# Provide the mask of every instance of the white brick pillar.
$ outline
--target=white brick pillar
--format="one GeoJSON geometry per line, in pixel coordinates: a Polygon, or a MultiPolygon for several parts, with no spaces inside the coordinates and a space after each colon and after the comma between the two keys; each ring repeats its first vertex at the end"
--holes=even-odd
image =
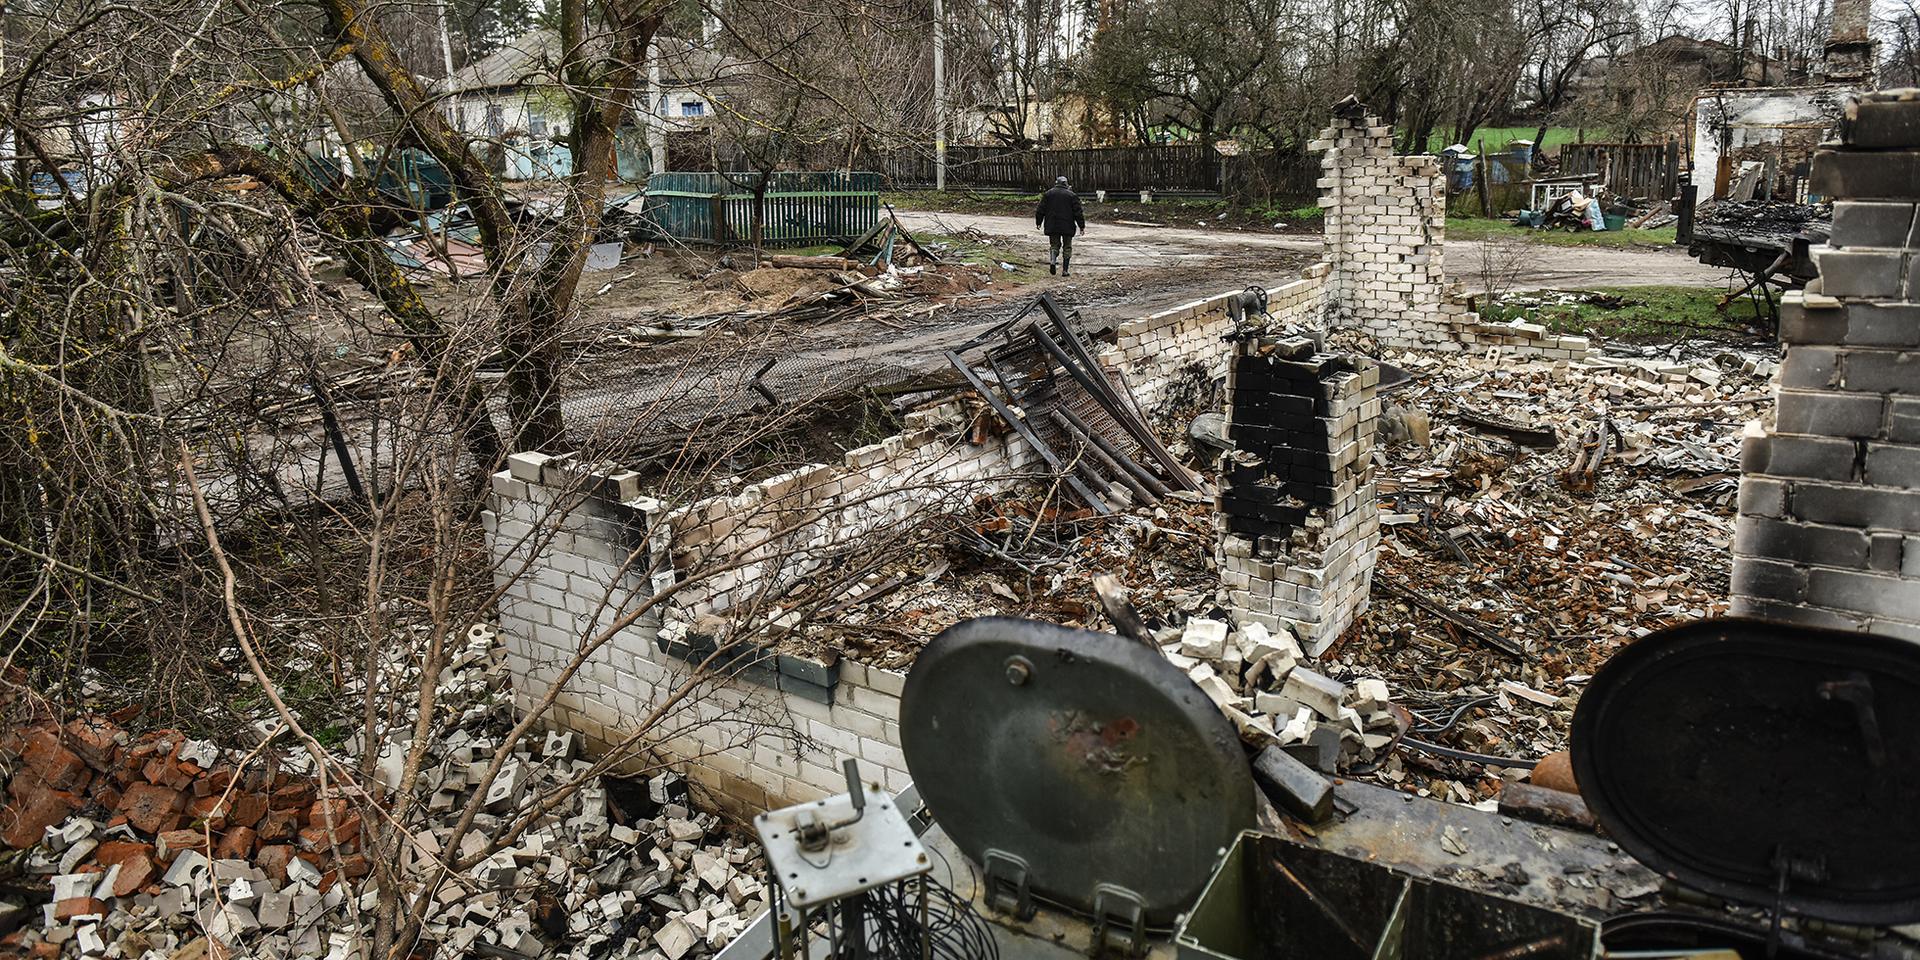
{"type": "Polygon", "coordinates": [[[1750,423],[1743,453],[1730,608],[1737,615],[1881,633],[1920,641],[1920,216],[1920,102],[1879,95],[1851,104],[1842,147],[1816,154],[1811,190],[1836,200],[1831,244],[1813,251],[1821,276],[1803,291],[1786,294],[1781,311],[1781,340],[1786,344],[1772,423],[1750,423]]]}
{"type": "Polygon", "coordinates": [[[1396,156],[1392,128],[1357,105],[1337,109],[1332,123],[1311,146],[1323,151],[1320,206],[1324,209],[1323,257],[1330,265],[1330,314],[1335,325],[1358,327],[1391,348],[1417,348],[1453,338],[1442,319],[1445,304],[1444,255],[1445,186],[1436,158],[1426,155],[1396,156]]]}

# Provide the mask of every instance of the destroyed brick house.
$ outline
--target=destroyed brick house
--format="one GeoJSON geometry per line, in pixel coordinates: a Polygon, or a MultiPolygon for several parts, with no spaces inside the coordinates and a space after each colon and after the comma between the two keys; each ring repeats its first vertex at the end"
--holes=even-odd
{"type": "MultiPolygon", "coordinates": [[[[470,873],[426,930],[444,955],[571,955],[759,960],[854,930],[875,955],[1020,955],[1448,957],[1920,956],[1919,919],[1920,676],[1906,643],[1920,637],[1920,334],[1920,93],[1857,97],[1811,170],[1816,190],[1837,199],[1832,245],[1815,252],[1823,276],[1782,308],[1783,361],[1722,346],[1627,355],[1531,322],[1487,320],[1446,269],[1445,188],[1434,157],[1395,155],[1391,127],[1349,102],[1322,135],[1320,258],[1283,283],[1224,293],[1089,333],[1049,299],[946,353],[966,387],[912,405],[900,431],[823,461],[669,500],[641,470],[558,452],[516,454],[492,480],[486,523],[500,591],[497,625],[473,628],[443,689],[458,729],[432,748],[430,816],[454,809],[497,744],[486,723],[550,698],[549,727],[486,794],[492,830],[519,790],[602,772],[593,759],[648,737],[647,778],[597,784],[470,873]],[[981,616],[1048,596],[1063,626],[981,616]],[[937,524],[972,554],[923,552],[909,532],[937,524]],[[1101,530],[1078,546],[1054,541],[1041,521],[1101,530]],[[1130,576],[1086,588],[1093,558],[1130,576]],[[1731,421],[1766,409],[1733,451],[1731,421]],[[535,898],[533,877],[565,886],[561,901],[535,898]],[[752,825],[757,843],[723,830],[720,813],[752,825]],[[945,920],[914,924],[915,895],[945,920]]],[[[21,733],[23,764],[41,790],[14,792],[7,842],[55,884],[38,953],[163,957],[188,939],[154,932],[189,914],[226,955],[355,957],[351,927],[371,903],[354,823],[306,770],[240,776],[215,747],[164,731],[139,737],[102,724],[21,733]],[[106,828],[72,816],[81,796],[131,813],[106,828]]],[[[422,830],[406,868],[447,854],[422,830]]],[[[387,786],[405,774],[385,753],[368,761],[387,786]]]]}
{"type": "MultiPolygon", "coordinates": [[[[618,742],[622,718],[647,715],[652,692],[714,650],[730,610],[767,619],[769,597],[833,562],[836,546],[881,533],[937,504],[958,505],[971,496],[1010,489],[1021,476],[1046,472],[1043,453],[1018,433],[977,444],[953,440],[968,431],[966,405],[957,398],[907,415],[907,432],[849,452],[839,464],[816,464],[703,502],[669,505],[645,497],[639,473],[598,471],[563,456],[519,454],[494,481],[493,540],[504,561],[501,628],[520,687],[541,690],[563,670],[577,669],[584,682],[561,695],[559,716],[590,743],[618,742]],[[657,584],[622,584],[635,552],[674,559],[654,576],[671,583],[675,572],[736,556],[726,573],[679,590],[576,666],[580,633],[591,626],[602,596],[646,596],[657,584]]],[[[1482,322],[1443,278],[1444,196],[1434,158],[1394,156],[1390,128],[1356,112],[1325,133],[1325,258],[1290,283],[1264,291],[1274,329],[1353,328],[1385,348],[1579,361],[1593,350],[1585,337],[1552,335],[1536,324],[1482,322]]],[[[1320,647],[1363,606],[1377,523],[1361,452],[1378,403],[1363,396],[1370,373],[1338,374],[1342,361],[1313,359],[1330,379],[1301,398],[1326,466],[1298,465],[1299,477],[1319,479],[1327,498],[1324,507],[1283,508],[1301,530],[1330,528],[1324,551],[1289,562],[1290,534],[1250,538],[1229,518],[1222,575],[1246,586],[1232,591],[1236,616],[1266,619],[1272,628],[1311,624],[1309,645],[1320,647]],[[1289,580],[1312,585],[1297,606],[1274,607],[1272,597],[1289,580]]],[[[749,669],[731,700],[773,695],[817,742],[855,751],[892,790],[910,782],[897,738],[902,673],[841,658],[828,664],[781,652],[770,664],[749,669]]],[[[715,708],[715,722],[698,726],[679,744],[693,777],[741,813],[819,796],[842,780],[819,755],[763,743],[732,747],[742,734],[715,708]]],[[[1220,375],[1229,370],[1229,305],[1234,293],[1149,316],[1119,329],[1103,364],[1122,370],[1140,406],[1151,410],[1194,363],[1220,375]]],[[[1235,395],[1229,400],[1263,416],[1278,400],[1235,395]]],[[[1263,363],[1275,359],[1272,344],[1255,350],[1263,363]]],[[[1252,373],[1233,378],[1251,390],[1252,373]]]]}
{"type": "MultiPolygon", "coordinates": [[[[1210,298],[1123,324],[1098,348],[1102,382],[1124,384],[1130,396],[1107,402],[1101,428],[1045,411],[1062,393],[1010,387],[1006,351],[964,366],[1009,432],[980,429],[995,418],[963,394],[908,413],[906,432],[702,502],[668,504],[648,498],[638,475],[545,455],[519,455],[494,481],[492,534],[506,569],[533,573],[504,584],[500,623],[518,689],[545,690],[570,671],[580,678],[559,693],[559,721],[594,745],[619,742],[629,718],[649,715],[676,675],[730,660],[730,635],[752,624],[779,632],[800,624],[777,600],[793,583],[831,573],[847,546],[1047,477],[1097,512],[1116,503],[1192,504],[1180,477],[1117,426],[1133,410],[1162,409],[1193,376],[1225,382],[1227,455],[1218,463],[1207,552],[1217,577],[1199,605],[1219,612],[1151,636],[1247,739],[1321,751],[1378,770],[1401,735],[1385,683],[1332,680],[1313,663],[1384,594],[1424,611],[1434,602],[1398,579],[1380,582],[1385,489],[1377,472],[1383,423],[1408,430],[1405,410],[1383,419],[1382,367],[1354,346],[1420,369],[1443,357],[1490,359],[1560,382],[1621,374],[1695,387],[1720,381],[1719,370],[1604,359],[1589,341],[1528,324],[1483,321],[1444,272],[1444,193],[1434,158],[1395,156],[1389,127],[1351,107],[1324,133],[1323,258],[1283,285],[1210,298]],[[584,652],[578,641],[610,595],[672,594],[613,632],[612,643],[584,652]],[[1063,452],[1105,431],[1108,441],[1081,466],[1063,452]],[[634,556],[655,558],[652,583],[623,582],[634,556]],[[677,575],[727,557],[725,573],[675,586],[677,575]]],[[[1914,545],[1920,526],[1903,397],[1920,391],[1905,351],[1920,347],[1920,272],[1916,268],[1914,97],[1898,93],[1849,105],[1847,145],[1822,151],[1813,173],[1821,193],[1842,199],[1832,248],[1818,252],[1830,283],[1788,303],[1777,418],[1755,423],[1742,455],[1731,611],[1771,620],[1920,640],[1914,545]]],[[[916,783],[912,745],[912,653],[864,663],[853,651],[789,641],[748,645],[698,719],[662,747],[720,806],[740,814],[829,799],[850,783],[837,761],[853,757],[872,784],[898,794],[916,783]],[[752,716],[783,716],[785,733],[764,737],[752,716]]],[[[1577,486],[1640,428],[1605,422],[1574,444],[1579,454],[1563,481],[1577,486]]],[[[1477,621],[1448,614],[1454,639],[1525,657],[1477,621]]],[[[901,586],[876,576],[840,585],[841,610],[901,586]]],[[[1523,682],[1501,681],[1497,695],[1553,705],[1560,697],[1523,682]]],[[[1682,620],[1727,611],[1725,599],[1672,607],[1682,620]]],[[[1487,428],[1523,437],[1540,427],[1475,414],[1487,428]]],[[[1621,878],[1614,906],[1659,886],[1621,878]]],[[[1020,341],[1002,329],[1007,348],[1052,340],[1037,323],[1020,341]]],[[[1664,588],[1633,599],[1643,612],[1671,598],[1664,588]]],[[[1457,856],[1467,845],[1448,825],[1440,845],[1457,856]]],[[[1748,361],[1744,372],[1765,379],[1772,365],[1748,361]]],[[[1725,523],[1691,510],[1687,523],[1725,523]]],[[[1909,830],[1893,843],[1915,853],[1909,830]]]]}
{"type": "Polygon", "coordinates": [[[1691,180],[1701,201],[1718,198],[1805,201],[1809,193],[1806,182],[1814,149],[1829,137],[1837,125],[1845,98],[1871,86],[1877,44],[1870,38],[1871,0],[1840,0],[1833,5],[1830,30],[1823,59],[1810,76],[1770,78],[1772,82],[1712,84],[1700,90],[1687,114],[1691,180]]]}

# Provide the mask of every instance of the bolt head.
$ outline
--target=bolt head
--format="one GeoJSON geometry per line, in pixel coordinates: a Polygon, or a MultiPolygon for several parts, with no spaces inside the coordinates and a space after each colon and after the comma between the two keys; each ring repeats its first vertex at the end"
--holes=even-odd
{"type": "Polygon", "coordinates": [[[1013,656],[1006,661],[1006,676],[1010,684],[1017,686],[1024,685],[1032,675],[1032,664],[1023,656],[1013,656]]]}

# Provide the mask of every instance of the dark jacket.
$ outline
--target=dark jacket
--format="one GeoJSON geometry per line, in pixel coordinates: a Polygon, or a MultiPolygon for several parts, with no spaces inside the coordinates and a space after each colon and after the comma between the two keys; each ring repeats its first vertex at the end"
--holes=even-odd
{"type": "Polygon", "coordinates": [[[1044,232],[1050,236],[1072,236],[1086,227],[1081,199],[1069,188],[1056,186],[1044,192],[1035,210],[1035,225],[1044,227],[1044,232]]]}

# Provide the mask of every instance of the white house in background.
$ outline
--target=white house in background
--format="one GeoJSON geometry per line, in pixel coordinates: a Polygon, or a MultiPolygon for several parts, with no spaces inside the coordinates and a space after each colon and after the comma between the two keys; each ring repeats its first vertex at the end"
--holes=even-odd
{"type": "MultiPolygon", "coordinates": [[[[571,130],[571,107],[556,77],[562,47],[556,30],[541,29],[520,36],[435,84],[451,122],[470,138],[502,143],[506,148],[510,176],[536,177],[563,174],[572,160],[557,143],[571,130]]],[[[739,73],[728,58],[700,48],[696,41],[664,36],[656,40],[657,91],[652,70],[643,68],[639,76],[652,92],[636,97],[633,137],[650,139],[641,132],[656,129],[664,133],[705,129],[715,112],[713,97],[739,73]]],[[[588,38],[589,47],[604,51],[608,37],[603,34],[588,38]]]]}

